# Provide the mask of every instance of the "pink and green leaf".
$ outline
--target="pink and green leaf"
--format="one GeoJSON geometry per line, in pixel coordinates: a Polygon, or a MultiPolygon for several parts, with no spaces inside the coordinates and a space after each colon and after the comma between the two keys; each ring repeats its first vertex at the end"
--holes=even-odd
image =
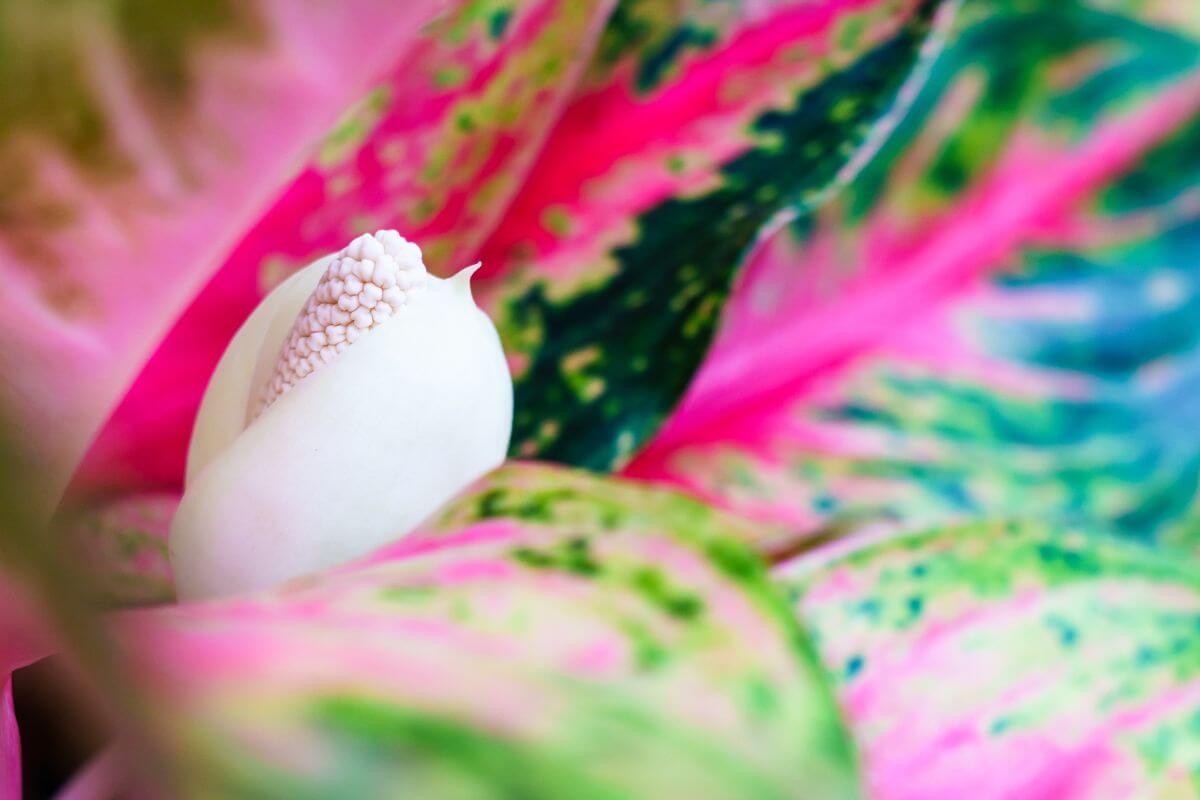
{"type": "Polygon", "coordinates": [[[1129,797],[1200,798],[1200,579],[1185,557],[1079,529],[1020,519],[947,528],[864,543],[848,553],[802,558],[785,574],[800,618],[811,630],[861,749],[869,795],[884,800],[949,800],[953,798],[1052,800],[1103,800],[1129,797]]]}
{"type": "MultiPolygon", "coordinates": [[[[704,34],[664,77],[644,78],[645,54],[636,48],[606,67],[576,97],[550,138],[536,170],[483,250],[478,297],[498,323],[515,377],[514,455],[543,457],[605,470],[626,461],[673,407],[703,357],[731,281],[761,232],[787,210],[811,205],[845,175],[866,142],[883,138],[902,103],[898,98],[925,51],[932,49],[931,26],[947,22],[950,5],[933,2],[821,2],[769,5],[728,28],[725,38],[704,34]]],[[[670,21],[676,32],[695,29],[694,20],[670,21]]]]}
{"type": "Polygon", "coordinates": [[[122,607],[157,604],[174,601],[175,596],[167,546],[169,526],[180,499],[175,492],[126,494],[103,502],[91,503],[61,515],[55,527],[55,535],[59,537],[64,549],[85,565],[93,584],[90,588],[97,602],[104,607],[122,607]]]}
{"type": "MultiPolygon", "coordinates": [[[[511,465],[487,479],[418,534],[358,564],[250,598],[122,614],[117,627],[139,662],[145,713],[181,785],[221,797],[238,793],[597,797],[856,797],[853,757],[824,683],[829,672],[864,757],[868,793],[882,798],[1035,797],[1098,800],[1149,788],[1164,796],[1196,797],[1200,763],[1200,587],[1184,555],[1196,544],[1197,408],[1200,223],[1200,94],[1193,20],[1165,2],[1135,3],[1140,17],[1073,2],[1038,8],[969,0],[949,51],[939,57],[907,120],[896,112],[928,37],[932,5],[859,1],[794,4],[681,4],[669,11],[635,0],[618,5],[590,68],[499,229],[494,225],[553,123],[608,9],[552,2],[473,2],[431,28],[267,212],[267,188],[234,214],[250,231],[195,223],[206,267],[172,256],[149,298],[170,308],[129,320],[128,340],[66,337],[35,347],[102,343],[111,356],[162,323],[245,235],[157,356],[95,450],[90,474],[131,484],[176,483],[191,412],[224,340],[271,282],[354,227],[409,223],[427,232],[437,267],[482,250],[492,269],[481,294],[500,321],[518,379],[518,451],[603,467],[621,463],[658,426],[700,361],[734,270],[749,261],[716,350],[677,415],[629,474],[674,482],[740,513],[738,520],[675,494],[545,466],[511,465]],[[796,601],[792,615],[751,549],[787,556],[776,535],[831,536],[843,528],[887,533],[786,562],[777,573],[796,601]],[[884,149],[833,203],[812,207],[879,145],[884,149]],[[787,212],[802,216],[757,252],[753,243],[787,212]],[[1081,530],[1155,539],[1163,552],[1081,530]],[[815,634],[816,654],[794,617],[815,634]],[[501,112],[521,107],[529,125],[501,112]]],[[[157,518],[118,505],[79,532],[106,578],[107,601],[138,604],[170,595],[157,518]]],[[[0,790],[13,785],[13,719],[0,686],[0,790]]],[[[67,396],[44,419],[73,403],[80,420],[99,408],[67,396]]],[[[73,140],[54,127],[35,132],[70,152],[73,140]]]]}
{"type": "Polygon", "coordinates": [[[1142,537],[1181,538],[1194,501],[1200,451],[1192,436],[1200,410],[1193,401],[1200,343],[1190,319],[1195,313],[1200,222],[1193,188],[1199,175],[1200,82],[1195,41],[1074,2],[1038,12],[994,11],[975,3],[895,138],[841,197],[777,235],[759,254],[730,306],[726,329],[678,413],[628,473],[676,483],[776,529],[811,536],[876,525],[909,527],[1016,512],[1062,519],[1086,519],[1142,537]]]}
{"type": "Polygon", "coordinates": [[[726,520],[686,497],[546,467],[514,465],[485,480],[430,530],[346,569],[298,581],[275,592],[225,601],[135,612],[117,623],[141,663],[151,707],[170,708],[156,719],[186,786],[224,796],[266,791],[294,796],[411,794],[425,797],[807,797],[825,799],[858,796],[851,755],[811,649],[752,551],[725,530],[726,520]],[[452,519],[481,520],[452,531],[452,519]]]}

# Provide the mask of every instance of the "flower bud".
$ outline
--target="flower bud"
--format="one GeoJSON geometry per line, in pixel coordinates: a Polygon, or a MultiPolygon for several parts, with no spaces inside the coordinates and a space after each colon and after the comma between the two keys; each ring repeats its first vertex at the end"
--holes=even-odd
{"type": "Polygon", "coordinates": [[[211,379],[197,419],[189,452],[186,492],[171,528],[170,553],[180,599],[195,599],[258,589],[353,559],[406,534],[466,485],[503,461],[511,434],[512,384],[497,332],[472,299],[469,282],[474,266],[445,281],[426,273],[419,249],[390,230],[361,236],[343,251],[306,267],[267,296],[234,338],[211,379]],[[343,315],[349,297],[363,314],[343,315]]]}

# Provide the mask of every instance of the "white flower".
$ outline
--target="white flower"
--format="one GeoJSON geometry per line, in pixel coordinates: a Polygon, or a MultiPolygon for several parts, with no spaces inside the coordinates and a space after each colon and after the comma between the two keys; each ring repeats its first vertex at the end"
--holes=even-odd
{"type": "Polygon", "coordinates": [[[180,599],[194,599],[257,589],[354,559],[408,532],[462,488],[504,460],[511,431],[512,385],[496,330],[470,297],[471,267],[444,281],[426,273],[419,248],[391,230],[360,236],[346,248],[303,269],[267,296],[238,332],[216,368],[199,411],[188,455],[185,495],[170,529],[170,553],[180,599]]]}

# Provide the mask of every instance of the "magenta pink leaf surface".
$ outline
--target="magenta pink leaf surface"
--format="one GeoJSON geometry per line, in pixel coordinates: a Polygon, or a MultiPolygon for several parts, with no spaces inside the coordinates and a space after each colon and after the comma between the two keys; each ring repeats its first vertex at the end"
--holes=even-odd
{"type": "Polygon", "coordinates": [[[21,762],[19,734],[13,706],[11,679],[11,675],[6,673],[0,683],[0,796],[7,798],[15,798],[20,796],[21,788],[21,762]]]}
{"type": "Polygon", "coordinates": [[[171,710],[156,715],[183,786],[224,796],[258,792],[382,796],[400,789],[421,797],[677,797],[840,798],[857,796],[851,757],[811,651],[752,551],[728,533],[722,517],[687,498],[550,467],[514,465],[489,478],[454,504],[436,527],[354,566],[302,580],[270,593],[218,602],[135,612],[117,622],[145,669],[141,684],[153,707],[171,710]],[[455,519],[475,522],[451,531],[455,519]]]}

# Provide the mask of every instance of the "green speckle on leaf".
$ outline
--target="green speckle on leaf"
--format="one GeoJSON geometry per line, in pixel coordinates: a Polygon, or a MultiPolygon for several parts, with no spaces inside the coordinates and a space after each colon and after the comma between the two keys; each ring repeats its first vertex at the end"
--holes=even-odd
{"type": "Polygon", "coordinates": [[[671,69],[688,49],[702,49],[710,46],[717,40],[716,31],[701,28],[686,24],[677,29],[672,35],[651,52],[646,55],[642,63],[636,79],[636,88],[642,92],[648,92],[659,84],[666,76],[671,69]]]}
{"type": "Polygon", "coordinates": [[[326,137],[319,149],[316,160],[323,169],[328,169],[341,163],[358,150],[359,146],[367,140],[391,103],[390,87],[382,85],[369,92],[366,97],[349,110],[326,137]]]}
{"type": "Polygon", "coordinates": [[[805,90],[787,108],[762,114],[752,127],[760,139],[778,143],[772,147],[750,147],[722,166],[716,187],[702,195],[668,198],[634,220],[635,239],[604,254],[605,263],[615,262],[616,272],[602,285],[589,285],[571,297],[550,299],[541,283],[514,288],[498,307],[499,326],[509,347],[518,347],[524,329],[533,325],[539,332],[536,349],[519,351],[530,358],[515,381],[513,453],[608,470],[625,463],[652,432],[685,389],[708,346],[732,278],[761,228],[787,203],[805,203],[808,190],[823,188],[836,178],[847,157],[841,149],[847,137],[860,141],[871,123],[891,106],[900,81],[914,62],[936,3],[928,3],[916,20],[844,70],[805,90]],[[604,370],[590,372],[588,377],[603,379],[582,392],[559,369],[563,356],[599,342],[605,349],[604,370]],[[557,436],[551,442],[540,439],[537,432],[546,419],[560,420],[557,436]],[[634,353],[652,358],[649,366],[634,367],[634,353]],[[615,397],[619,414],[606,414],[615,397]],[[844,119],[834,120],[835,107],[844,119]]]}
{"type": "Polygon", "coordinates": [[[763,677],[754,677],[747,681],[745,688],[746,706],[750,716],[757,719],[767,719],[777,714],[779,709],[779,702],[778,691],[768,679],[763,677]]]}
{"type": "Polygon", "coordinates": [[[469,75],[465,68],[460,65],[446,65],[438,69],[434,75],[434,84],[437,88],[442,90],[454,88],[466,81],[469,75]]]}
{"type": "Polygon", "coordinates": [[[647,599],[671,616],[681,620],[690,620],[700,615],[704,608],[704,601],[696,595],[672,587],[668,579],[661,571],[651,568],[642,568],[635,572],[632,579],[633,586],[647,599]]]}
{"type": "Polygon", "coordinates": [[[489,34],[493,40],[498,40],[502,38],[507,29],[512,18],[512,9],[508,8],[499,9],[492,13],[489,22],[489,34]]]}
{"type": "Polygon", "coordinates": [[[559,206],[552,206],[544,211],[542,217],[542,223],[544,228],[560,238],[564,238],[570,234],[572,227],[570,214],[566,208],[559,206]]]}

